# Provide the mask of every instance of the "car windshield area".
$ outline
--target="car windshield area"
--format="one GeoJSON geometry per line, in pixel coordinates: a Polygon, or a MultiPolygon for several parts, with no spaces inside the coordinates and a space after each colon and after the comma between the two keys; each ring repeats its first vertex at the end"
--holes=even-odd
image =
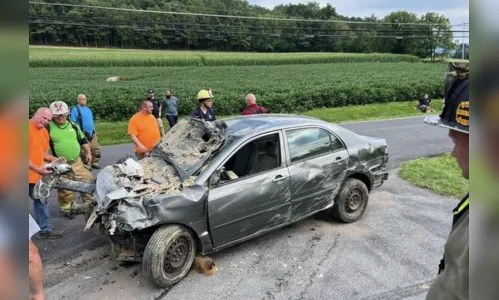
{"type": "Polygon", "coordinates": [[[224,165],[224,171],[221,175],[221,182],[231,181],[269,171],[278,167],[281,165],[281,147],[278,133],[276,133],[251,141],[238,150],[224,165]]]}

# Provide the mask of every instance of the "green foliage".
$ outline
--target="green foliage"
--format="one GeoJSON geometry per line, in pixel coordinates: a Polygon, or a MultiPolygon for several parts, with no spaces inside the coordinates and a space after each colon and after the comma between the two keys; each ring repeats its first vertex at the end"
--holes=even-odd
{"type": "Polygon", "coordinates": [[[419,62],[418,57],[410,55],[384,54],[328,53],[229,53],[182,51],[157,51],[135,50],[98,50],[66,48],[57,48],[29,47],[29,67],[137,67],[160,66],[237,66],[270,65],[305,64],[332,63],[391,62],[419,62]]]}
{"type": "Polygon", "coordinates": [[[435,47],[443,47],[451,43],[453,39],[452,35],[444,30],[451,28],[449,20],[441,15],[430,12],[421,16],[403,11],[396,11],[381,19],[374,16],[364,18],[341,16],[332,5],[321,6],[316,2],[278,5],[273,10],[251,4],[245,0],[174,0],[138,1],[73,0],[61,2],[84,5],[168,12],[188,13],[180,15],[72,7],[39,5],[31,3],[29,7],[30,24],[29,29],[29,43],[33,45],[49,45],[106,48],[193,50],[268,52],[322,52],[399,53],[427,56],[434,51],[435,47]],[[262,17],[288,19],[307,19],[307,22],[280,21],[269,19],[252,19],[197,16],[192,13],[262,17]],[[430,27],[423,24],[437,24],[432,32],[430,27]],[[336,21],[355,21],[353,23],[335,22],[336,21]],[[398,24],[386,24],[392,22],[398,24]]]}
{"type": "MultiPolygon", "coordinates": [[[[415,108],[416,101],[411,101],[409,102],[394,102],[374,104],[359,105],[355,106],[316,109],[304,112],[303,115],[314,117],[330,122],[338,123],[341,122],[361,120],[369,120],[384,119],[400,117],[418,116],[421,115],[421,111],[415,108]]],[[[442,108],[443,100],[438,99],[436,100],[432,100],[432,106],[437,112],[442,108]]]]}
{"type": "Polygon", "coordinates": [[[456,160],[448,153],[441,156],[429,158],[419,158],[402,164],[399,173],[400,177],[420,187],[425,188],[437,193],[459,199],[463,197],[469,190],[469,181],[463,178],[461,170],[457,164],[456,160]]]}
{"type": "Polygon", "coordinates": [[[190,113],[196,106],[195,96],[201,88],[212,88],[215,97],[214,106],[218,115],[239,114],[244,107],[246,94],[252,92],[257,96],[258,103],[267,107],[271,112],[278,113],[303,112],[313,109],[375,103],[412,101],[427,93],[433,98],[443,98],[443,75],[446,65],[438,64],[408,63],[345,63],[265,66],[173,67],[105,67],[93,68],[89,67],[75,68],[30,68],[30,114],[41,106],[47,106],[54,100],[64,100],[70,105],[75,105],[78,93],[87,94],[89,104],[93,109],[97,118],[109,120],[126,120],[137,111],[139,101],[146,97],[146,91],[151,88],[155,88],[157,97],[162,98],[168,88],[181,100],[180,113],[184,115],[190,113]],[[125,81],[115,82],[105,82],[108,76],[123,76],[125,81]]]}

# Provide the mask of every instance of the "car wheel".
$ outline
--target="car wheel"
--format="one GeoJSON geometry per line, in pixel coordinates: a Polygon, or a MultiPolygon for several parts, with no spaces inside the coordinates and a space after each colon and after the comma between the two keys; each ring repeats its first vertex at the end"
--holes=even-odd
{"type": "Polygon", "coordinates": [[[153,282],[162,287],[170,287],[185,277],[189,271],[193,263],[196,249],[196,243],[190,231],[182,226],[174,225],[165,225],[156,230],[147,244],[144,254],[142,265],[143,271],[153,282]]]}
{"type": "Polygon", "coordinates": [[[360,180],[352,178],[347,178],[343,183],[341,188],[335,198],[335,204],[331,209],[333,218],[340,222],[349,223],[357,221],[364,213],[368,203],[369,193],[365,184],[360,180]]]}

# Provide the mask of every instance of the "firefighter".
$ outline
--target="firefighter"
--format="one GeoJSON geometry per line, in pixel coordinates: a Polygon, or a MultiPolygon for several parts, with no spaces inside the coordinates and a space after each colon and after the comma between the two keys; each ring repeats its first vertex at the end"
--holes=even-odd
{"type": "MultiPolygon", "coordinates": [[[[465,299],[469,299],[469,194],[468,192],[453,210],[453,221],[449,236],[445,244],[443,257],[439,265],[438,275],[430,288],[426,299],[437,300],[465,299]]],[[[425,123],[449,129],[449,136],[454,144],[452,154],[456,159],[464,178],[469,179],[469,62],[452,62],[448,64],[445,80],[445,100],[444,107],[440,116],[425,117],[425,123]]]]}
{"type": "MultiPolygon", "coordinates": [[[[92,161],[91,150],[88,141],[82,131],[77,124],[67,119],[70,113],[68,105],[62,101],[56,101],[50,104],[50,109],[53,115],[53,120],[48,123],[47,129],[49,133],[50,140],[49,142],[51,154],[56,157],[64,157],[69,165],[71,165],[74,172],[63,176],[69,179],[90,183],[94,179],[88,168],[84,165],[80,156],[81,147],[84,149],[87,155],[87,161],[92,161]]],[[[58,199],[61,211],[66,218],[73,218],[75,214],[84,214],[92,205],[93,199],[93,195],[85,193],[80,193],[84,204],[80,205],[75,203],[74,195],[72,191],[64,190],[58,190],[58,199]]]]}
{"type": "Polygon", "coordinates": [[[216,117],[215,112],[213,108],[213,101],[214,97],[212,93],[211,89],[203,89],[197,93],[197,98],[199,105],[190,115],[192,117],[203,119],[206,121],[215,121],[216,117]]]}

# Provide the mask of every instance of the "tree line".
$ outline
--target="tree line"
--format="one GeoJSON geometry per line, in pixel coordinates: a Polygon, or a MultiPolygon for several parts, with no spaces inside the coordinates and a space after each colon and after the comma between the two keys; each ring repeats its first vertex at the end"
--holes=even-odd
{"type": "Polygon", "coordinates": [[[364,18],[341,16],[331,4],[322,7],[317,3],[279,5],[271,9],[249,4],[246,0],[70,0],[61,1],[51,0],[44,3],[63,3],[71,6],[29,4],[29,40],[31,45],[49,45],[95,47],[109,47],[143,49],[201,50],[228,51],[279,52],[322,52],[391,53],[412,54],[421,57],[433,57],[436,49],[453,50],[457,47],[453,41],[453,31],[449,19],[442,15],[430,12],[420,16],[406,11],[396,11],[382,18],[372,15],[364,18]],[[133,10],[146,10],[161,11],[190,14],[167,14],[138,12],[133,10]],[[111,10],[100,8],[80,7],[83,6],[98,6],[120,8],[127,10],[111,10]],[[259,17],[253,18],[221,17],[222,15],[259,17]],[[276,19],[297,19],[310,21],[284,21],[276,19]],[[189,13],[218,15],[220,16],[193,15],[189,13]]]}

